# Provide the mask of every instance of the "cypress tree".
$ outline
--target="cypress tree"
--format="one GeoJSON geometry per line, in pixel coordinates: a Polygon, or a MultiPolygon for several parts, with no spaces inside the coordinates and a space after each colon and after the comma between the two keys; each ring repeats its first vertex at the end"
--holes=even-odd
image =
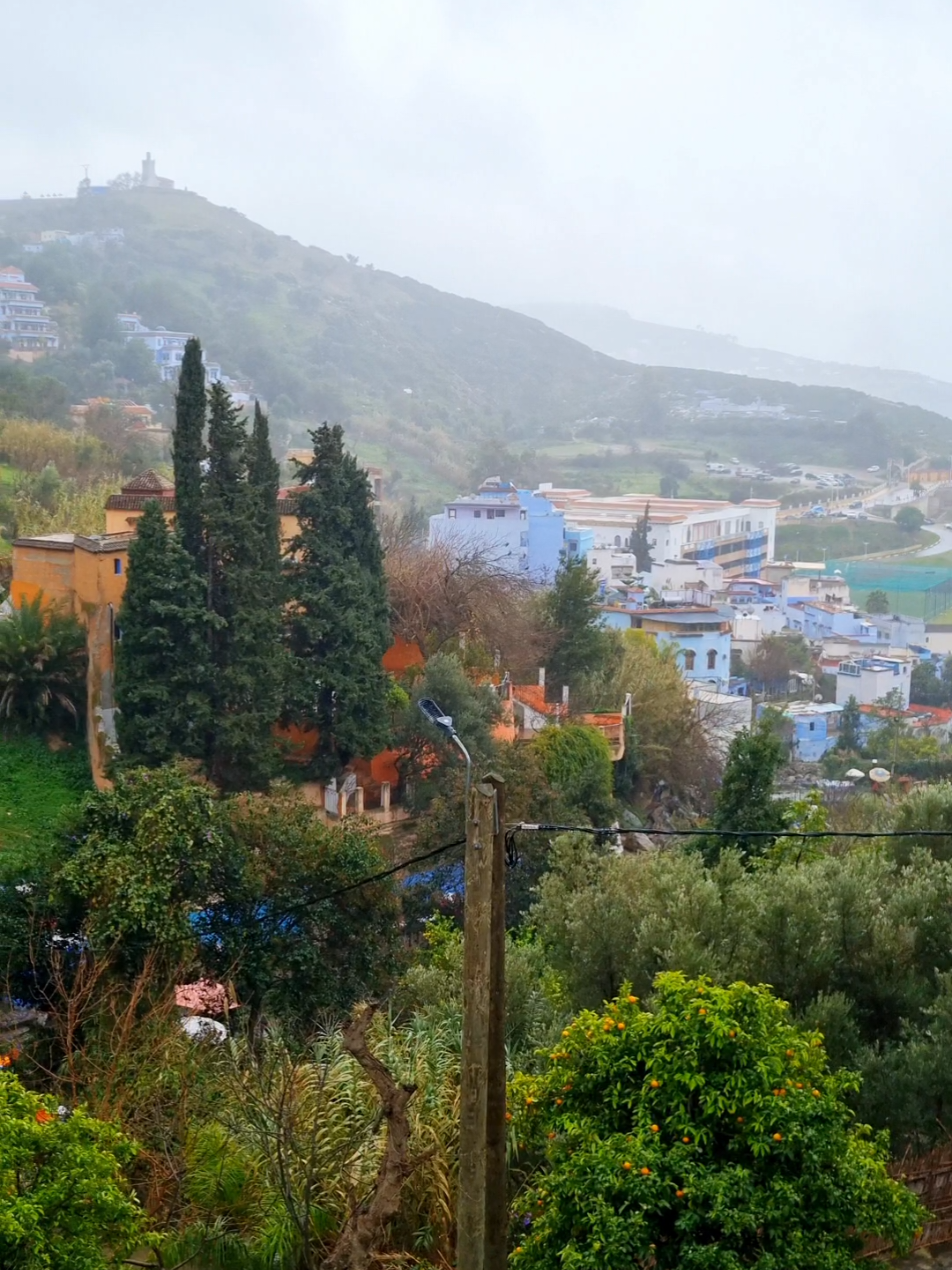
{"type": "Polygon", "coordinates": [[[274,591],[276,510],[269,515],[271,538],[263,522],[262,490],[251,482],[249,471],[250,446],[241,417],[221,383],[211,387],[208,444],[209,459],[204,510],[208,597],[212,627],[210,636],[213,686],[214,730],[209,732],[206,753],[210,775],[222,788],[233,790],[264,787],[273,773],[277,754],[271,730],[281,709],[281,681],[280,612],[274,591]]]}
{"type": "Polygon", "coordinates": [[[279,603],[280,563],[280,520],[277,507],[279,484],[279,467],[273,456],[270,441],[268,417],[261,411],[260,405],[256,400],[252,432],[248,444],[248,477],[255,500],[255,522],[261,541],[263,584],[269,587],[275,603],[279,603]]]}
{"type": "Polygon", "coordinates": [[[159,502],[151,499],[146,506],[129,547],[127,583],[118,619],[121,635],[116,651],[116,696],[120,711],[116,724],[123,759],[154,767],[177,755],[201,757],[209,721],[207,620],[204,582],[176,532],[168,531],[159,502]]]}
{"type": "Polygon", "coordinates": [[[340,769],[355,755],[370,756],[385,745],[389,734],[387,703],[388,679],[380,663],[392,640],[381,544],[371,505],[371,490],[366,474],[343,446],[343,428],[325,424],[311,434],[314,452],[309,463],[301,466],[299,477],[306,486],[298,501],[299,532],[290,545],[289,586],[289,638],[293,692],[289,704],[292,715],[320,732],[317,765],[324,775],[340,769]]]}
{"type": "Polygon", "coordinates": [[[176,524],[183,545],[199,568],[203,568],[203,486],[202,463],[206,455],[204,440],[207,400],[204,369],[200,342],[193,338],[186,343],[175,402],[176,420],[172,443],[176,506],[176,524]]]}

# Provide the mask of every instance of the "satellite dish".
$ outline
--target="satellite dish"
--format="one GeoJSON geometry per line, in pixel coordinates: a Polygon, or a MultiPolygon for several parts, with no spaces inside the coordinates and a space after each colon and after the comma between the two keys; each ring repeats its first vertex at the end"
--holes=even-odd
{"type": "Polygon", "coordinates": [[[845,777],[852,780],[862,779],[866,774],[856,768],[852,768],[845,772],[845,777]]]}
{"type": "Polygon", "coordinates": [[[884,783],[889,781],[891,774],[888,770],[882,767],[874,767],[868,773],[870,780],[880,783],[884,783]]]}

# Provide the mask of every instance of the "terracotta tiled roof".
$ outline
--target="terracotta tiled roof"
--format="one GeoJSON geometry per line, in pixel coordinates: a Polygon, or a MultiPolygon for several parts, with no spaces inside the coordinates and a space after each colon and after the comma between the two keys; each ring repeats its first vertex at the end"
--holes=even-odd
{"type": "Polygon", "coordinates": [[[537,684],[531,685],[514,685],[512,690],[513,698],[522,704],[528,706],[538,713],[557,716],[562,712],[562,704],[548,703],[545,699],[545,688],[537,684]]]}
{"type": "Polygon", "coordinates": [[[148,492],[161,494],[174,493],[174,483],[152,469],[148,470],[135,477],[122,487],[122,494],[132,494],[148,492]]]}

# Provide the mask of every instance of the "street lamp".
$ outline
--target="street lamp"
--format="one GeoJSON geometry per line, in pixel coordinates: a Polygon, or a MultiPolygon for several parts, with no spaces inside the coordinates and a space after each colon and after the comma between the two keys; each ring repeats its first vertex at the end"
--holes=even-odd
{"type": "Polygon", "coordinates": [[[418,703],[418,708],[428,722],[432,724],[445,737],[456,745],[461,752],[466,762],[466,787],[467,808],[471,781],[472,763],[470,755],[460,738],[454,726],[452,717],[446,714],[432,698],[422,698],[418,703]]]}

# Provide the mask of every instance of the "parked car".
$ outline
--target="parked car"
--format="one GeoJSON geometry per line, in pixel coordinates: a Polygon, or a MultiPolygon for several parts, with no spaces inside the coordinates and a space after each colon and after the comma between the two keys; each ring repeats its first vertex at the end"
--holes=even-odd
{"type": "Polygon", "coordinates": [[[818,504],[811,508],[809,515],[815,518],[821,518],[826,516],[826,510],[823,506],[818,504]]]}
{"type": "Polygon", "coordinates": [[[850,509],[859,510],[864,509],[864,504],[862,500],[858,500],[850,503],[850,509]]]}
{"type": "Polygon", "coordinates": [[[865,470],[871,473],[875,473],[881,470],[880,466],[875,464],[870,466],[865,470]]]}

